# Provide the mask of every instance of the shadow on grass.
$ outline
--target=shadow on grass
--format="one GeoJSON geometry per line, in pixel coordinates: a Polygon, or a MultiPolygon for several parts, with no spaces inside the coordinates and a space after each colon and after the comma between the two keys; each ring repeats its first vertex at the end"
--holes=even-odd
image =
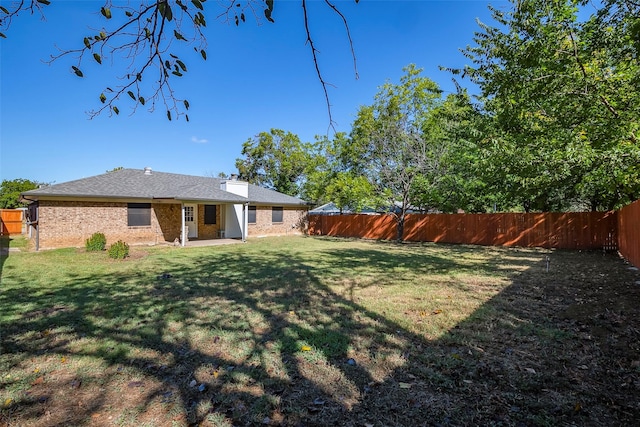
{"type": "MultiPolygon", "coordinates": [[[[553,253],[555,273],[545,275],[542,254],[528,251],[450,246],[450,252],[424,253],[419,245],[376,244],[355,248],[337,243],[313,253],[284,248],[259,252],[228,248],[164,253],[160,271],[128,270],[110,275],[76,274],[49,289],[37,290],[11,286],[0,294],[0,308],[35,307],[3,326],[2,348],[4,370],[25,369],[34,359],[51,361],[46,375],[32,366],[25,392],[2,411],[6,423],[51,425],[105,423],[100,417],[114,412],[113,403],[122,400],[127,409],[118,414],[120,424],[165,423],[216,425],[398,425],[534,425],[627,423],[639,418],[640,379],[631,364],[640,359],[637,353],[610,350],[605,341],[581,336],[592,326],[566,314],[576,305],[595,297],[590,287],[602,284],[602,264],[619,278],[625,270],[613,260],[596,260],[591,253],[582,254],[581,269],[588,272],[588,279],[565,269],[576,268],[576,260],[567,252],[553,253]],[[359,303],[353,295],[366,286],[393,286],[397,274],[427,275],[490,274],[500,268],[510,284],[438,340],[430,340],[401,326],[377,310],[359,303]],[[360,274],[372,277],[337,295],[331,284],[360,274]],[[488,261],[480,265],[471,259],[478,250],[488,252],[488,261]],[[618,360],[618,366],[601,366],[602,361],[618,360]],[[588,380],[588,370],[598,370],[594,381],[588,380]],[[69,365],[82,362],[83,369],[75,370],[69,365]],[[608,374],[611,385],[598,383],[608,374]],[[55,400],[58,415],[49,413],[55,400]],[[626,390],[616,389],[626,380],[626,390]]],[[[633,330],[617,334],[622,347],[633,344],[633,330]]],[[[11,377],[0,378],[0,390],[11,388],[11,377]]],[[[619,313],[620,307],[598,306],[601,312],[619,313]]]]}

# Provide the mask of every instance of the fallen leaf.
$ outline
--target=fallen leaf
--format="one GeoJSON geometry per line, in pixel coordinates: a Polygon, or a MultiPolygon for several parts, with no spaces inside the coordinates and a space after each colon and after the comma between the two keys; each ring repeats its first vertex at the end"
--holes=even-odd
{"type": "Polygon", "coordinates": [[[37,378],[32,382],[32,385],[38,385],[43,383],[44,381],[44,376],[41,376],[37,378]]]}
{"type": "Polygon", "coordinates": [[[433,311],[432,314],[433,315],[441,314],[442,312],[442,310],[441,309],[437,309],[433,311]]]}
{"type": "Polygon", "coordinates": [[[525,368],[525,369],[528,373],[535,374],[536,374],[536,371],[532,368],[525,368]]]}
{"type": "Polygon", "coordinates": [[[9,407],[13,401],[11,398],[7,398],[4,402],[4,407],[9,407]]]}
{"type": "Polygon", "coordinates": [[[412,384],[401,382],[399,382],[399,387],[402,389],[410,389],[412,386],[412,384]]]}
{"type": "Polygon", "coordinates": [[[315,398],[313,402],[314,405],[323,405],[327,402],[326,401],[320,398],[315,398]]]}
{"type": "Polygon", "coordinates": [[[197,381],[194,379],[189,383],[189,387],[193,388],[194,387],[197,385],[197,381]]]}
{"type": "Polygon", "coordinates": [[[306,345],[302,346],[300,350],[305,352],[307,351],[311,351],[312,348],[309,346],[306,345]]]}
{"type": "Polygon", "coordinates": [[[60,363],[64,363],[63,364],[67,362],[67,361],[66,357],[62,356],[64,357],[61,357],[60,361],[62,362],[60,363]]]}

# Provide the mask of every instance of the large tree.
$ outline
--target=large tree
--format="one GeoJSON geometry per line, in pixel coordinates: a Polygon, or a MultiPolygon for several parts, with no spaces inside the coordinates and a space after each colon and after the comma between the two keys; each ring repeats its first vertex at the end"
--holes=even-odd
{"type": "Polygon", "coordinates": [[[414,203],[412,189],[418,177],[426,177],[432,183],[443,175],[443,154],[446,148],[434,112],[441,103],[441,91],[435,82],[420,75],[422,70],[410,65],[404,68],[405,74],[401,78],[399,84],[388,82],[383,85],[375,97],[372,105],[361,107],[353,126],[353,138],[356,146],[365,148],[363,154],[365,172],[380,194],[386,198],[387,206],[392,207],[397,223],[397,238],[400,242],[404,237],[404,225],[407,212],[414,203]]]}
{"type": "Polygon", "coordinates": [[[348,134],[340,132],[332,136],[318,136],[312,146],[303,187],[303,198],[315,204],[333,202],[341,211],[346,210],[358,212],[367,207],[376,207],[378,203],[373,186],[363,173],[364,154],[348,134]]]}
{"type": "Polygon", "coordinates": [[[498,137],[492,160],[502,166],[498,177],[514,200],[519,200],[525,209],[557,210],[586,205],[593,209],[612,209],[640,197],[640,146],[638,142],[638,130],[640,126],[640,65],[638,61],[640,4],[630,0],[605,0],[598,12],[585,19],[579,19],[581,8],[588,2],[579,0],[544,1],[530,0],[514,0],[510,10],[491,9],[498,26],[482,25],[475,37],[476,45],[463,51],[472,62],[464,70],[452,70],[469,78],[480,87],[486,113],[494,119],[498,137]]]}
{"type": "MultiPolygon", "coordinates": [[[[118,84],[106,86],[99,96],[102,106],[89,112],[92,117],[104,111],[118,115],[122,104],[128,103],[135,109],[141,107],[153,111],[157,109],[164,110],[169,121],[183,115],[188,122],[189,101],[177,95],[172,86],[173,81],[184,76],[189,69],[188,64],[194,58],[207,61],[208,55],[205,27],[216,18],[239,25],[248,20],[275,22],[275,0],[218,0],[211,2],[204,0],[140,0],[120,3],[110,0],[105,0],[96,11],[104,20],[102,29],[88,29],[88,33],[78,39],[76,47],[65,49],[52,57],[52,61],[65,57],[72,57],[75,63],[70,67],[76,76],[83,77],[86,61],[115,64],[118,84]]],[[[6,6],[0,6],[0,38],[7,38],[12,21],[22,14],[38,14],[44,17],[47,7],[54,7],[49,0],[20,0],[6,6]]],[[[318,50],[310,29],[311,14],[308,10],[308,0],[300,0],[303,13],[301,23],[304,29],[316,72],[324,92],[331,124],[331,112],[327,85],[322,74],[317,55],[318,50]]],[[[324,5],[329,8],[344,25],[354,61],[354,71],[357,77],[355,55],[347,19],[331,0],[323,0],[324,5]]]]}
{"type": "Polygon", "coordinates": [[[5,209],[12,209],[25,206],[25,204],[20,202],[20,193],[30,190],[37,189],[40,185],[38,182],[26,179],[15,179],[13,180],[3,180],[0,186],[0,208],[5,209]]]}
{"type": "Polygon", "coordinates": [[[293,196],[299,196],[310,158],[310,144],[301,142],[298,136],[292,133],[278,129],[272,129],[268,132],[262,132],[254,137],[247,140],[242,146],[241,158],[236,159],[236,166],[241,178],[253,184],[272,189],[293,196]]]}

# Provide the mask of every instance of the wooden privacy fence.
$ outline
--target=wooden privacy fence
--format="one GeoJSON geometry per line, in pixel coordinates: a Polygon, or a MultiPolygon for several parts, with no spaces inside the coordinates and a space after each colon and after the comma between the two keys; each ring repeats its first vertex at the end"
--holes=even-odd
{"type": "Polygon", "coordinates": [[[640,268],[640,200],[623,208],[618,211],[618,221],[617,223],[619,250],[622,256],[634,265],[640,268]]]}
{"type": "Polygon", "coordinates": [[[22,234],[22,226],[23,222],[24,210],[16,209],[0,209],[0,219],[1,225],[0,234],[22,234]]]}
{"type": "MultiPolygon", "coordinates": [[[[613,250],[617,249],[617,212],[580,212],[578,213],[528,213],[468,214],[408,214],[405,221],[404,239],[408,241],[434,242],[499,246],[516,246],[573,249],[602,249],[613,250]]],[[[393,240],[397,237],[396,221],[392,215],[376,215],[351,214],[347,215],[309,215],[309,234],[386,240],[393,240]]]]}

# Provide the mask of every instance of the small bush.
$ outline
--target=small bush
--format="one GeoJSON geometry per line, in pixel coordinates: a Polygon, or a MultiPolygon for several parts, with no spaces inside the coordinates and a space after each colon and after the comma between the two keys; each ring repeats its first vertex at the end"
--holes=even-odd
{"type": "Polygon", "coordinates": [[[106,246],[106,238],[104,234],[97,232],[92,235],[91,237],[86,240],[85,247],[87,251],[103,251],[106,246]]]}
{"type": "Polygon", "coordinates": [[[118,259],[122,259],[126,258],[129,254],[129,245],[123,241],[119,240],[111,245],[108,250],[108,254],[110,258],[118,259]]]}

